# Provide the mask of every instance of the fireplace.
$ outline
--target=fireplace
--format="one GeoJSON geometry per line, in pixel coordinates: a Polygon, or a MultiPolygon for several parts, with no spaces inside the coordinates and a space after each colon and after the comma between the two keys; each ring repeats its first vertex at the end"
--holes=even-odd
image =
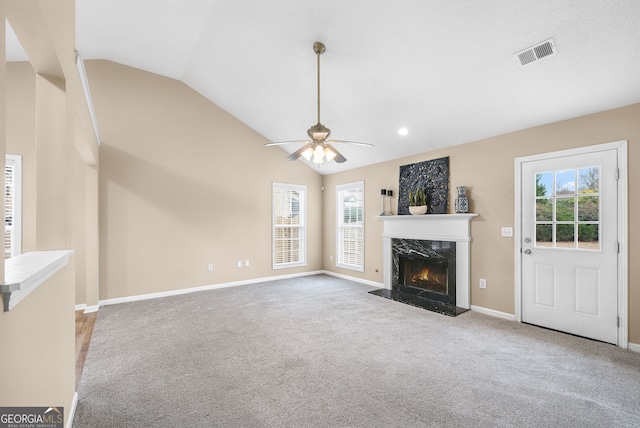
{"type": "Polygon", "coordinates": [[[469,285],[470,221],[477,214],[433,214],[418,216],[391,216],[379,217],[384,223],[383,241],[384,279],[384,288],[370,293],[451,316],[455,316],[469,310],[469,285]]]}
{"type": "Polygon", "coordinates": [[[399,277],[400,281],[399,286],[416,288],[420,292],[426,291],[440,295],[448,295],[448,268],[447,263],[438,261],[431,261],[428,259],[400,256],[400,272],[399,277]]]}
{"type": "Polygon", "coordinates": [[[440,303],[455,306],[456,302],[456,242],[428,240],[392,238],[391,242],[392,252],[392,290],[401,293],[422,299],[440,303]]]}

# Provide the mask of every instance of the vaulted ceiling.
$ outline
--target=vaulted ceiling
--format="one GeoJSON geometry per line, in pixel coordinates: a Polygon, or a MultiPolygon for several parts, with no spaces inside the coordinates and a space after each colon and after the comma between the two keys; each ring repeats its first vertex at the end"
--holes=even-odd
{"type": "MultiPolygon", "coordinates": [[[[481,1],[457,0],[266,0],[76,0],[77,46],[85,59],[107,59],[183,81],[271,141],[305,139],[307,129],[316,123],[316,58],[311,45],[319,40],[328,48],[321,58],[321,122],[332,130],[332,138],[373,143],[373,148],[341,144],[336,146],[348,160],[342,164],[324,164],[317,171],[327,174],[640,102],[640,0],[503,0],[481,1]],[[552,38],[557,53],[523,66],[514,54],[552,38]],[[408,128],[408,136],[397,134],[400,127],[408,128]]],[[[7,60],[26,60],[8,26],[7,60]]],[[[301,144],[282,145],[287,152],[294,152],[301,144]]]]}

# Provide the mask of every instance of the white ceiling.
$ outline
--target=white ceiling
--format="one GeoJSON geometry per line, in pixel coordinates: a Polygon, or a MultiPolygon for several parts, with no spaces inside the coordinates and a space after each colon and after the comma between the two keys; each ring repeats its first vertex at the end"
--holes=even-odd
{"type": "MultiPolygon", "coordinates": [[[[370,142],[374,148],[340,144],[336,146],[348,159],[347,163],[321,165],[319,172],[327,174],[640,102],[640,0],[483,0],[349,0],[77,0],[77,46],[85,59],[107,59],[181,80],[272,141],[306,139],[306,129],[316,123],[316,58],[312,48],[313,42],[322,41],[328,49],[321,57],[322,123],[332,130],[332,138],[370,142]],[[516,60],[513,54],[553,37],[558,54],[523,67],[516,60]],[[402,138],[396,130],[406,126],[410,133],[402,138]]],[[[8,27],[7,60],[26,59],[8,27]]],[[[291,153],[302,144],[292,144],[282,147],[291,153]]],[[[275,146],[263,150],[281,150],[275,146]]]]}

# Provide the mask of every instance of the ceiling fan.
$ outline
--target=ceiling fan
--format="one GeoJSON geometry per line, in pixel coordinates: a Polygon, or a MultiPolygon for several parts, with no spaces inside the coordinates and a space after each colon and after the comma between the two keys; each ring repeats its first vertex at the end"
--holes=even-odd
{"type": "Polygon", "coordinates": [[[373,147],[373,144],[344,140],[326,140],[332,131],[320,123],[320,56],[326,49],[324,44],[316,41],[313,45],[313,49],[317,57],[317,123],[307,130],[307,134],[310,139],[300,140],[294,140],[268,143],[264,146],[274,146],[297,142],[306,144],[302,147],[288,156],[287,160],[294,161],[302,157],[318,165],[327,162],[334,160],[338,163],[344,163],[347,159],[334,148],[330,143],[345,143],[373,147]]]}

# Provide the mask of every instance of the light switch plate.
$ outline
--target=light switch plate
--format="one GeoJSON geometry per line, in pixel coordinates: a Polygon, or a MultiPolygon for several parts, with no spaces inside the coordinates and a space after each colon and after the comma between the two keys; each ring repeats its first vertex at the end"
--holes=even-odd
{"type": "Polygon", "coordinates": [[[513,228],[511,227],[502,227],[502,237],[513,237],[513,228]]]}

